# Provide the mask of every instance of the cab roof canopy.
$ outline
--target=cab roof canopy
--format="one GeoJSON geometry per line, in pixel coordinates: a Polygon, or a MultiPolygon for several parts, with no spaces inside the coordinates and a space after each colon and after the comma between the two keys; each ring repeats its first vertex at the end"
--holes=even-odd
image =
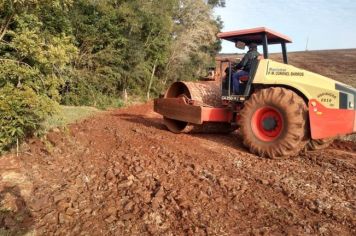
{"type": "Polygon", "coordinates": [[[265,27],[258,27],[260,28],[255,28],[235,31],[219,33],[217,36],[221,39],[224,39],[235,43],[240,41],[246,44],[254,43],[258,45],[263,45],[263,55],[266,60],[269,56],[268,49],[268,44],[281,44],[282,50],[283,59],[284,63],[288,64],[287,52],[286,47],[286,43],[290,43],[293,41],[289,37],[274,31],[265,27]]]}
{"type": "Polygon", "coordinates": [[[260,37],[265,35],[267,39],[267,43],[270,44],[291,43],[293,41],[289,37],[274,31],[265,27],[258,27],[260,28],[256,28],[241,30],[226,32],[219,33],[217,36],[221,39],[224,39],[235,43],[238,41],[244,42],[245,44],[254,43],[261,45],[263,44],[264,37],[260,37]]]}

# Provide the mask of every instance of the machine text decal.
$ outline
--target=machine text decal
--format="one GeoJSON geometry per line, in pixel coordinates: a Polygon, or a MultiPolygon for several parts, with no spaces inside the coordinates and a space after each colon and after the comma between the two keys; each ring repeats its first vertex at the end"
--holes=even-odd
{"type": "Polygon", "coordinates": [[[304,76],[304,73],[302,72],[290,72],[283,68],[268,68],[268,70],[267,75],[271,75],[284,76],[304,76]]]}
{"type": "Polygon", "coordinates": [[[323,92],[325,93],[321,93],[317,95],[317,99],[318,98],[320,102],[325,103],[327,103],[330,107],[334,107],[335,105],[336,95],[332,94],[333,93],[323,92]]]}

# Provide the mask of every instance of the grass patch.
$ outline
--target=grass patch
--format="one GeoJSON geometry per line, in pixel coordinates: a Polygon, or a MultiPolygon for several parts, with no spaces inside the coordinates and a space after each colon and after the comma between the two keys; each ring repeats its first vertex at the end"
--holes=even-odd
{"type": "Polygon", "coordinates": [[[66,125],[91,116],[96,113],[102,111],[98,109],[93,107],[81,106],[62,106],[62,104],[59,108],[59,112],[46,120],[44,123],[44,127],[46,131],[53,129],[53,128],[62,127],[66,126],[66,125]]]}

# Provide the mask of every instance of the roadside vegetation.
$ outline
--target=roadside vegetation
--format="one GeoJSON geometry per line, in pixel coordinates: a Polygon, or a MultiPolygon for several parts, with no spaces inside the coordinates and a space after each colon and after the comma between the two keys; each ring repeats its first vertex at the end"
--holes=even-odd
{"type": "Polygon", "coordinates": [[[45,132],[58,128],[62,128],[66,126],[68,124],[76,122],[95,114],[101,111],[101,110],[94,107],[86,106],[66,106],[60,105],[57,112],[53,115],[49,117],[44,121],[43,126],[45,132]]]}
{"type": "Polygon", "coordinates": [[[221,20],[212,18],[213,7],[224,7],[224,0],[125,0],[105,1],[83,0],[1,0],[0,5],[0,153],[26,137],[41,133],[46,123],[51,122],[57,118],[49,118],[64,111],[61,105],[74,106],[92,106],[102,109],[122,106],[127,98],[131,96],[141,99],[155,96],[163,91],[165,86],[176,80],[191,80],[198,77],[214,60],[214,56],[220,48],[220,43],[215,36],[221,27],[221,20]]]}

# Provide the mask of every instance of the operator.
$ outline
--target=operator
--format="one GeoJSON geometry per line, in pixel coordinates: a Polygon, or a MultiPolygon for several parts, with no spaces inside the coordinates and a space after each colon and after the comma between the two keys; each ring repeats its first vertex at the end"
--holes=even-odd
{"type": "Polygon", "coordinates": [[[248,44],[249,49],[248,51],[245,55],[242,60],[238,63],[234,69],[237,70],[232,76],[233,88],[233,93],[236,95],[240,93],[240,78],[243,76],[249,75],[250,70],[252,62],[260,55],[257,50],[257,44],[253,43],[248,44]]]}

